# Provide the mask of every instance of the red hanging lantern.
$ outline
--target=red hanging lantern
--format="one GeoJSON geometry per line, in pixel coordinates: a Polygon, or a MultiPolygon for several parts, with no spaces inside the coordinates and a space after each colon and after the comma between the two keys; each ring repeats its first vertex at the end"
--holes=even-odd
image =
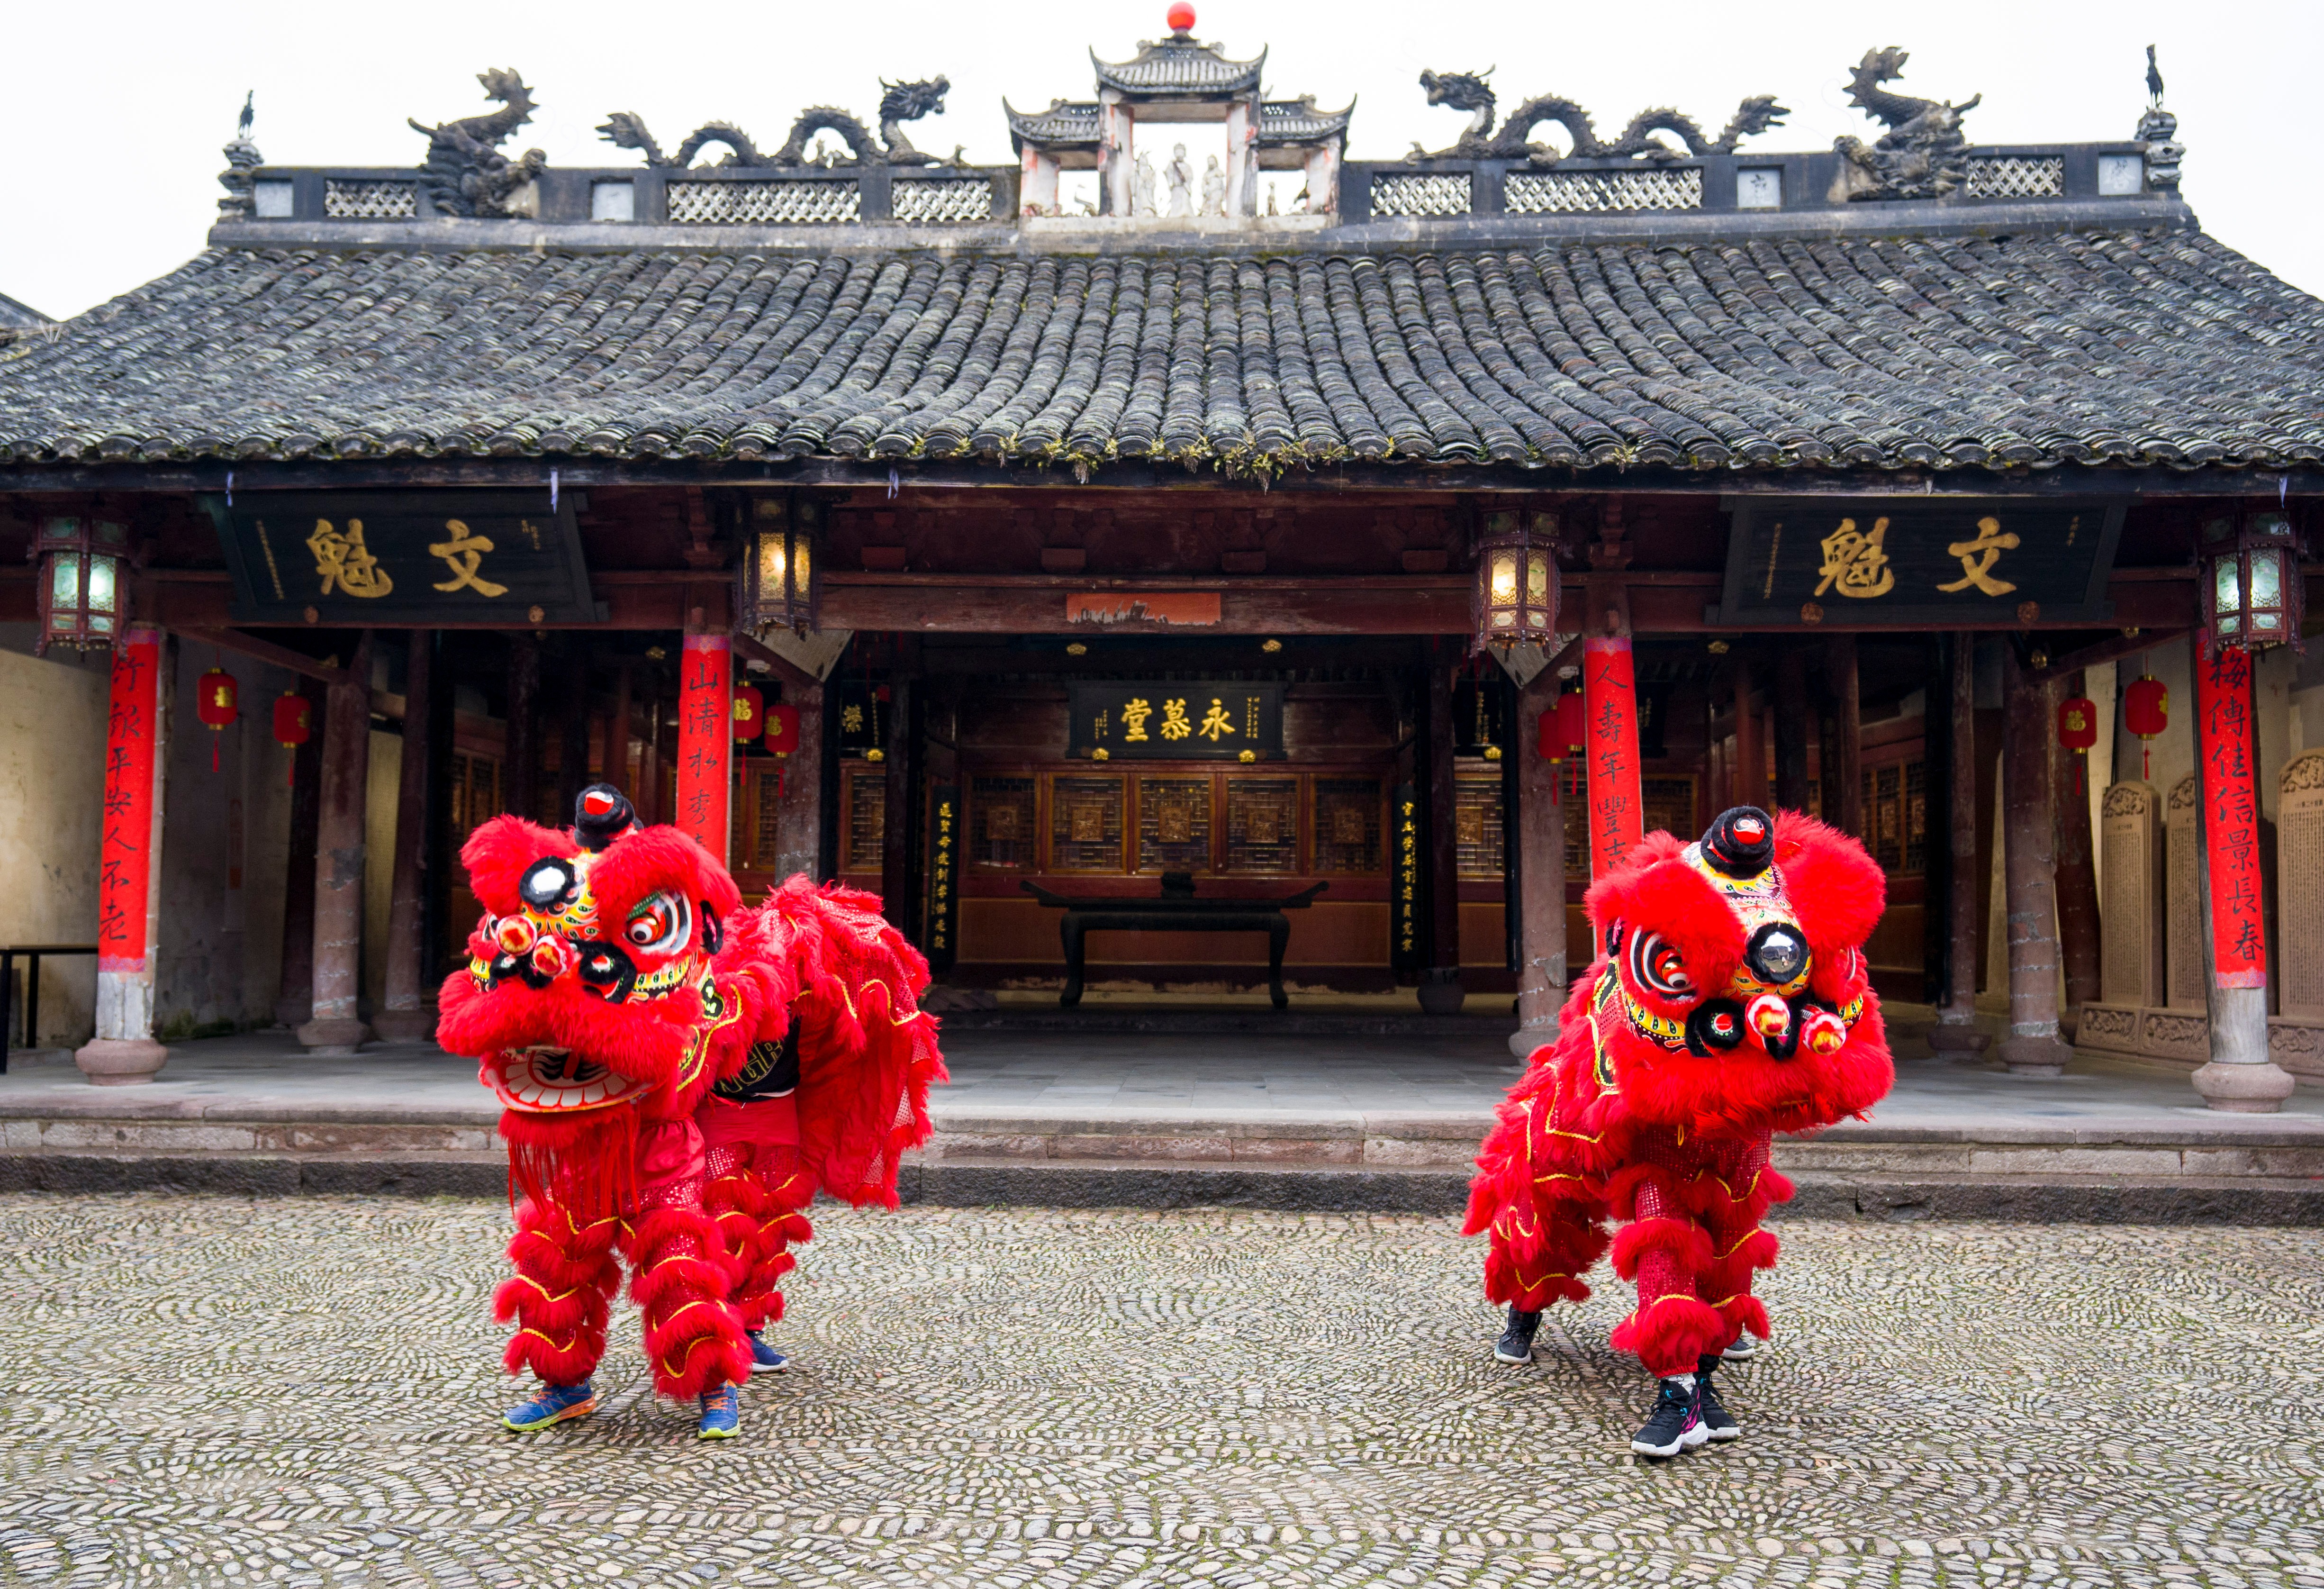
{"type": "Polygon", "coordinates": [[[1537,753],[1543,758],[1557,764],[1580,756],[1585,743],[1587,719],[1581,690],[1563,692],[1554,706],[1542,713],[1537,721],[1537,753]]]}
{"type": "Polygon", "coordinates": [[[769,753],[778,757],[788,757],[798,750],[799,742],[799,709],[795,706],[779,703],[764,708],[765,722],[763,745],[769,753]]]}
{"type": "Polygon", "coordinates": [[[213,731],[213,772],[217,771],[219,764],[217,735],[238,720],[238,683],[233,675],[215,666],[198,679],[198,718],[213,731]]]}
{"type": "Polygon", "coordinates": [[[2142,780],[2151,781],[2151,746],[2147,743],[2165,731],[2169,705],[2167,687],[2150,675],[2143,675],[2125,691],[2125,726],[2142,740],[2142,780]]]}
{"type": "MultiPolygon", "coordinates": [[[[306,744],[311,736],[312,705],[306,697],[295,691],[286,691],[274,703],[272,716],[273,735],[286,749],[293,751],[306,744]]],[[[295,760],[291,771],[285,781],[295,783],[295,760]]]]}
{"type": "Polygon", "coordinates": [[[732,714],[733,737],[739,742],[745,742],[759,737],[763,731],[763,695],[756,687],[746,684],[735,687],[733,697],[732,714]]]}
{"type": "Polygon", "coordinates": [[[2057,718],[2060,744],[2076,753],[2076,791],[2078,796],[2084,793],[2083,758],[2097,740],[2095,703],[2085,697],[2075,696],[2060,703],[2057,718]]]}

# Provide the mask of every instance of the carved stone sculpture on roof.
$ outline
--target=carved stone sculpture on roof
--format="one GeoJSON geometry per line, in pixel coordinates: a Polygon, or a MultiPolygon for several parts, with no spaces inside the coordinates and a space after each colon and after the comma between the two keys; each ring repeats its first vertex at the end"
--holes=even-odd
{"type": "Polygon", "coordinates": [[[530,120],[535,105],[529,88],[513,69],[491,69],[477,75],[488,98],[501,103],[502,108],[493,113],[430,126],[408,117],[410,126],[430,140],[419,176],[438,214],[468,217],[503,217],[534,213],[532,183],[548,163],[545,152],[535,147],[512,162],[498,147],[530,120]]]}
{"type": "Polygon", "coordinates": [[[2152,189],[2174,192],[2179,187],[2184,147],[2176,141],[2177,117],[2163,106],[2163,82],[2156,60],[2156,47],[2150,43],[2146,48],[2149,103],[2137,125],[2135,138],[2144,145],[2145,184],[2152,189]]]}
{"type": "Polygon", "coordinates": [[[1132,215],[1150,217],[1157,214],[1157,174],[1149,154],[1142,151],[1137,156],[1132,180],[1132,215]]]}
{"type": "MultiPolygon", "coordinates": [[[[892,83],[883,79],[879,132],[876,135],[848,110],[825,106],[807,107],[796,120],[784,144],[770,154],[761,152],[745,131],[729,121],[705,122],[680,144],[675,155],[665,155],[641,116],[630,112],[614,112],[596,130],[608,143],[642,152],[650,167],[682,169],[692,165],[698,152],[714,143],[730,151],[718,165],[742,168],[798,168],[812,164],[918,166],[944,163],[942,158],[916,149],[904,132],[902,124],[944,111],[949,79],[941,75],[930,79],[892,83]],[[809,142],[820,132],[831,132],[845,143],[849,156],[817,161],[808,155],[809,142]]],[[[957,147],[950,163],[964,163],[957,147]]]]}
{"type": "Polygon", "coordinates": [[[1609,142],[1597,136],[1591,115],[1578,103],[1558,95],[1539,96],[1522,104],[1494,134],[1497,95],[1487,81],[1493,68],[1481,74],[1440,73],[1425,69],[1419,76],[1429,103],[1470,112],[1471,123],[1452,146],[1430,152],[1416,142],[1407,161],[1455,158],[1523,159],[1538,167],[1553,166],[1563,158],[1637,158],[1657,162],[1732,152],[1742,139],[1778,125],[1790,113],[1769,94],[1746,97],[1718,139],[1707,138],[1695,120],[1672,107],[1649,108],[1633,116],[1619,137],[1609,142]],[[1550,145],[1530,141],[1534,129],[1543,122],[1554,122],[1565,129],[1572,147],[1563,155],[1550,145]],[[1675,135],[1684,146],[1677,149],[1655,136],[1657,132],[1675,135]]]}
{"type": "Polygon", "coordinates": [[[1208,160],[1202,180],[1200,213],[1205,216],[1222,216],[1225,212],[1227,180],[1216,155],[1211,155],[1208,160]]]}
{"type": "Polygon", "coordinates": [[[1834,148],[1848,161],[1840,174],[1850,200],[1875,200],[1941,198],[1967,181],[1967,140],[1960,128],[1963,115],[1981,103],[1981,93],[1959,105],[1893,93],[1881,86],[1900,78],[1909,53],[1889,47],[1868,51],[1850,74],[1851,104],[1887,125],[1889,130],[1869,146],[1852,135],[1835,139],[1834,148]]]}
{"type": "Polygon", "coordinates": [[[221,150],[229,166],[217,179],[228,195],[218,201],[219,215],[226,219],[249,219],[254,213],[254,170],[263,163],[263,156],[250,136],[254,118],[254,91],[248,92],[238,119],[236,137],[221,150]]]}
{"type": "Polygon", "coordinates": [[[1174,145],[1173,156],[1163,171],[1168,188],[1167,216],[1182,217],[1191,213],[1190,193],[1194,174],[1184,143],[1174,145]]]}

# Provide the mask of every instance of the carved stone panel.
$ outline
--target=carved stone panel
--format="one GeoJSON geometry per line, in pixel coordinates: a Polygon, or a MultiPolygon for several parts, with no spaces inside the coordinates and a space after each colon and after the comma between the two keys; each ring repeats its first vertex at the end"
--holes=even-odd
{"type": "Polygon", "coordinates": [[[2201,933],[2207,914],[2203,908],[2197,860],[2197,789],[2195,777],[2190,773],[2170,790],[2165,816],[2167,840],[2167,1004],[2173,1009],[2208,1011],[2208,999],[2204,982],[2201,933]]]}
{"type": "Polygon", "coordinates": [[[2107,1004],[2132,1008],[2161,1005],[2165,1002],[2163,884],[2160,793],[2148,783],[2130,780],[2107,789],[2101,804],[2101,981],[2103,1000],[2107,1004]]]}
{"type": "Polygon", "coordinates": [[[2291,758],[2281,773],[2277,837],[2277,922],[2281,938],[2282,1013],[2296,1017],[2324,1017],[2324,748],[2291,758]]]}

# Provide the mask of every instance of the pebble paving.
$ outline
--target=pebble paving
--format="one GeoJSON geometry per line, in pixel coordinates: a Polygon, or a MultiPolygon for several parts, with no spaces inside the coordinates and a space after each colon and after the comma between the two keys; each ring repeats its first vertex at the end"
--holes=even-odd
{"type": "Polygon", "coordinates": [[[625,1310],[588,1420],[525,1437],[497,1427],[510,1395],[488,1307],[507,1211],[458,1200],[0,1196],[0,1583],[51,1584],[817,1585],[1458,1585],[1490,1589],[1557,1582],[1830,1589],[1870,1585],[2324,1585],[2323,1253],[2312,1231],[1786,1223],[1784,1264],[1767,1287],[1778,1339],[1758,1362],[1722,1376],[1746,1440],[1654,1465],[1626,1451],[1648,1396],[1637,1367],[1607,1348],[1620,1288],[1548,1319],[1533,1367],[1492,1364],[1493,1316],[1475,1290],[1480,1252],[1443,1218],[1240,1212],[821,1211],[779,1336],[799,1365],[747,1388],[741,1440],[697,1442],[689,1411],[653,1401],[625,1310]]]}

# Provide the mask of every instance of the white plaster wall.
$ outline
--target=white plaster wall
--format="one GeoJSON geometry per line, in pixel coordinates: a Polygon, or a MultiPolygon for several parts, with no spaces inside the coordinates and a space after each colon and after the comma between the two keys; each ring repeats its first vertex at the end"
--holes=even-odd
{"type": "MultiPolygon", "coordinates": [[[[97,880],[100,845],[106,731],[109,690],[109,653],[52,652],[46,660],[0,649],[0,942],[95,942],[97,919],[97,880]]],[[[32,1046],[78,1046],[94,1033],[95,956],[69,956],[42,963],[41,1031],[32,1037],[32,1046]]],[[[0,643],[29,649],[32,625],[9,625],[0,643]]]]}

